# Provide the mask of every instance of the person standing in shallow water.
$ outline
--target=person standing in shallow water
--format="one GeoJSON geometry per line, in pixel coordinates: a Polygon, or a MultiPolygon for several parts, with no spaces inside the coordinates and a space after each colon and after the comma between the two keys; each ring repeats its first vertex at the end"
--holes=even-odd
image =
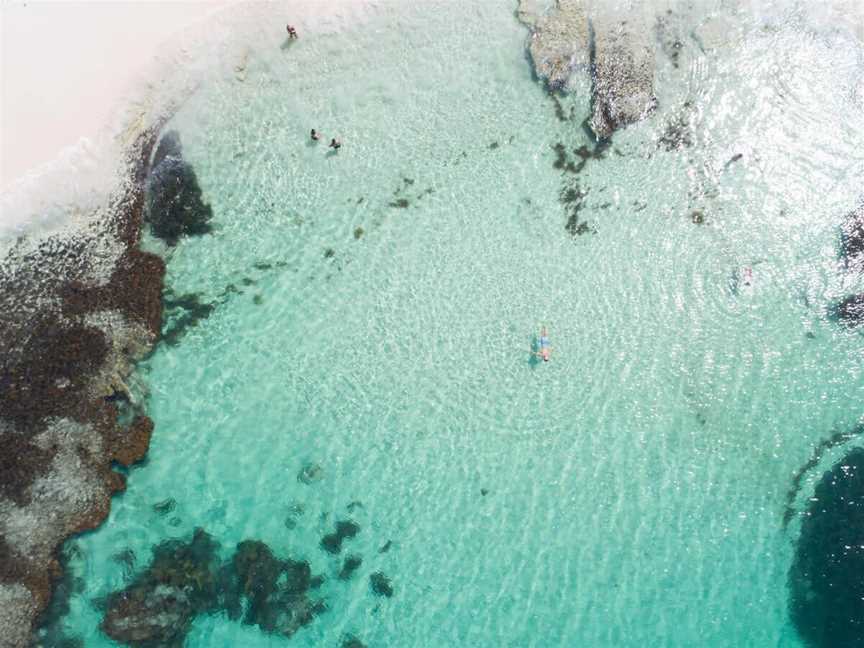
{"type": "Polygon", "coordinates": [[[332,138],[329,147],[335,150],[337,150],[342,146],[341,141],[337,140],[336,138],[332,138]]]}
{"type": "Polygon", "coordinates": [[[320,139],[320,135],[315,131],[317,130],[313,128],[312,130],[311,128],[311,139],[314,141],[319,141],[320,139]]]}
{"type": "Polygon", "coordinates": [[[286,29],[288,34],[289,38],[296,39],[298,36],[295,28],[289,24],[286,29]]]}

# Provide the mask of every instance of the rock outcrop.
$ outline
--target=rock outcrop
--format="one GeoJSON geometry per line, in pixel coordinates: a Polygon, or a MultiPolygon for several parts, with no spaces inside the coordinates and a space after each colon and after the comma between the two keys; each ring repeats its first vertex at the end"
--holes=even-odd
{"type": "Polygon", "coordinates": [[[591,15],[594,54],[592,63],[593,87],[590,125],[597,138],[601,140],[609,138],[614,131],[643,119],[655,109],[657,102],[654,93],[654,54],[651,28],[636,16],[625,16],[617,14],[607,7],[601,9],[603,3],[598,3],[598,11],[591,15]]]}
{"type": "Polygon", "coordinates": [[[54,581],[62,574],[57,549],[68,536],[97,527],[108,515],[111,495],[125,488],[125,478],[110,467],[114,460],[127,466],[143,458],[153,425],[138,409],[126,383],[134,361],[149,350],[159,334],[164,263],[160,258],[137,249],[143,218],[145,180],[159,125],[141,134],[130,150],[126,176],[108,203],[87,216],[87,226],[38,238],[21,237],[0,262],[0,417],[0,579],[0,631],[7,646],[28,646],[36,617],[48,606],[54,581]]]}
{"type": "Polygon", "coordinates": [[[603,2],[590,3],[586,0],[559,0],[545,13],[536,0],[522,0],[517,11],[518,19],[531,29],[529,50],[537,76],[545,80],[550,91],[568,91],[573,74],[590,73],[592,82],[591,113],[589,124],[598,140],[608,139],[614,131],[643,119],[653,111],[657,104],[654,92],[654,30],[644,18],[639,7],[634,5],[628,12],[603,2]]]}
{"type": "Polygon", "coordinates": [[[540,11],[535,0],[521,0],[517,14],[521,21],[532,28],[529,50],[536,75],[545,81],[550,90],[566,90],[571,75],[575,72],[588,72],[590,63],[590,45],[588,20],[582,0],[559,0],[554,8],[544,15],[540,11]]]}

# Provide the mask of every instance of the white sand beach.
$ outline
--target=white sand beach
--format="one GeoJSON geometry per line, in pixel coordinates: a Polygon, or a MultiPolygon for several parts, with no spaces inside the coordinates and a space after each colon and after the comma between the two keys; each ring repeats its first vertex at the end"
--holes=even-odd
{"type": "Polygon", "coordinates": [[[93,140],[132,81],[151,62],[166,38],[229,4],[229,0],[196,0],[117,2],[16,1],[0,3],[0,163],[0,191],[33,169],[53,159],[65,148],[76,145],[83,139],[93,140]]]}

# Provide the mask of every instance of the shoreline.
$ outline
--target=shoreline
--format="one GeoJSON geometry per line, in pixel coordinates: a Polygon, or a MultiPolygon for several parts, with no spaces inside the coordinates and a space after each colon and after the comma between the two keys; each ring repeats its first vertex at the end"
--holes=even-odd
{"type": "Polygon", "coordinates": [[[98,145],[115,107],[129,97],[138,79],[154,65],[174,36],[208,20],[235,0],[183,0],[179,2],[105,3],[49,3],[17,0],[0,6],[0,26],[3,79],[0,116],[0,192],[13,191],[16,185],[29,177],[36,176],[59,157],[69,157],[73,150],[98,145]]]}

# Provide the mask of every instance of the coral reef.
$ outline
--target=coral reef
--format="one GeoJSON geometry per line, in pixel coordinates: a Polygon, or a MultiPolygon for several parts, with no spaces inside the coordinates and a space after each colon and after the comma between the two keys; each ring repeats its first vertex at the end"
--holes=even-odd
{"type": "Polygon", "coordinates": [[[289,637],[327,609],[322,600],[310,598],[310,592],[323,582],[321,577],[313,577],[309,563],[277,558],[266,544],[257,540],[247,540],[238,544],[232,558],[224,562],[219,561],[219,545],[205,530],[198,528],[189,542],[169,540],[156,547],[152,562],[126,588],[108,596],[102,630],[115,641],[137,647],[172,645],[182,646],[196,615],[224,612],[232,619],[242,619],[243,624],[256,625],[264,632],[289,637]]]}

